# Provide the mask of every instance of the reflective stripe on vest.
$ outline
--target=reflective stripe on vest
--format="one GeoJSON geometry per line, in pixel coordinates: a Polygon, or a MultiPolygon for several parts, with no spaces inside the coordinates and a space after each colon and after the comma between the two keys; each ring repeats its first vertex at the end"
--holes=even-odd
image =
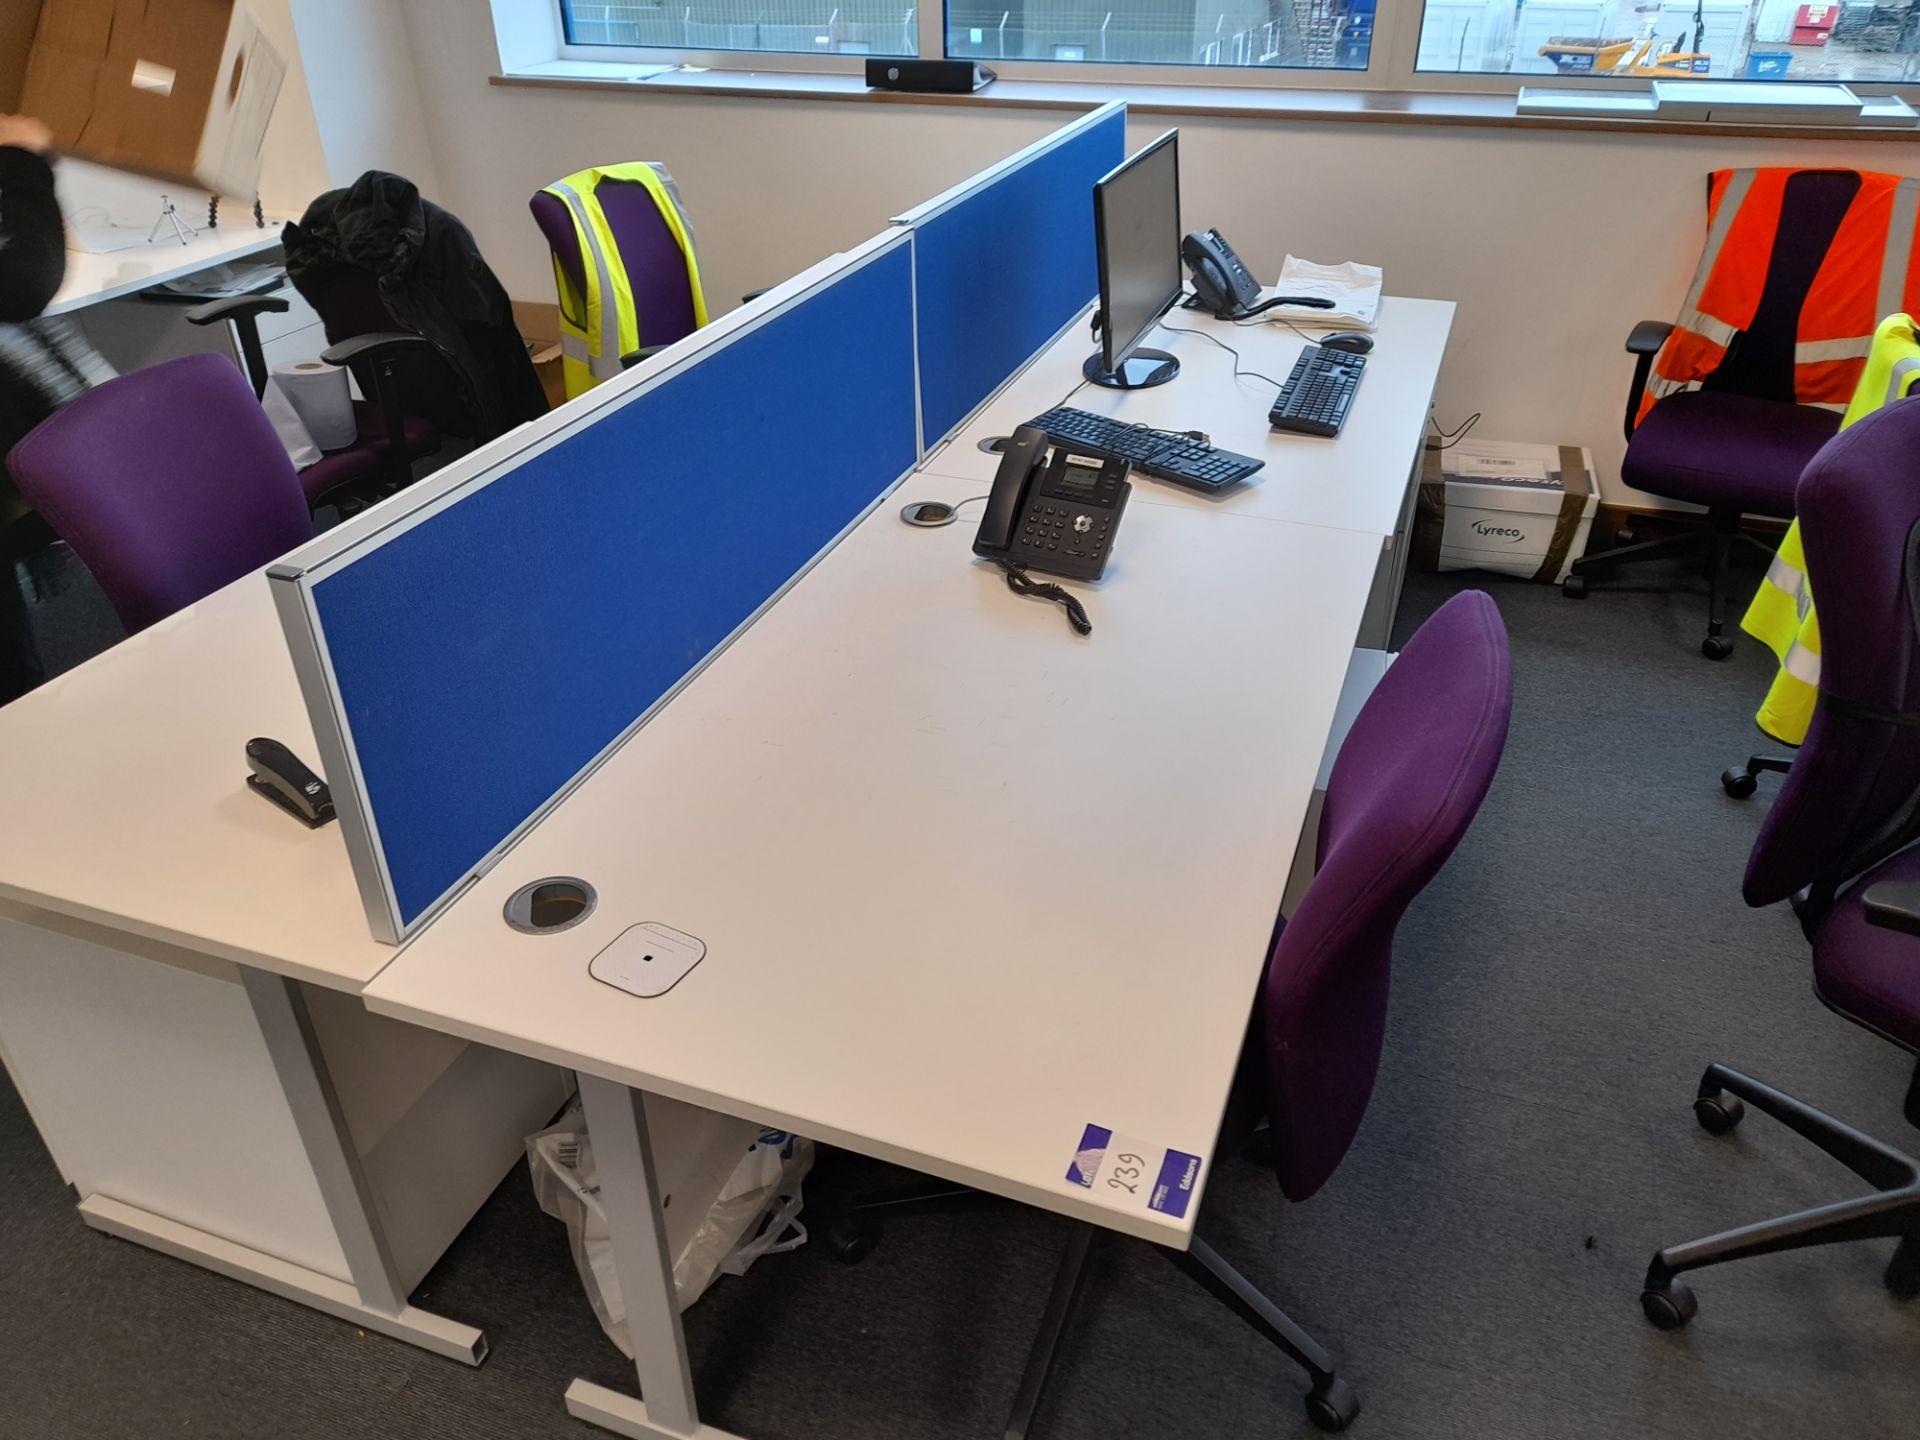
{"type": "Polygon", "coordinates": [[[1920,179],[1909,178],[1902,181],[1895,190],[1892,202],[1886,251],[1882,266],[1875,312],[1876,320],[1906,309],[1905,285],[1912,258],[1915,227],[1920,223],[1920,179]]]}
{"type": "Polygon", "coordinates": [[[582,326],[587,337],[562,337],[563,356],[586,363],[595,380],[606,380],[621,374],[621,307],[615,301],[616,292],[613,273],[594,217],[580,193],[564,180],[547,188],[565,202],[572,215],[584,262],[592,264],[582,326]]]}
{"type": "Polygon", "coordinates": [[[1706,287],[1719,261],[1735,219],[1750,192],[1757,172],[1749,169],[1732,171],[1715,208],[1702,255],[1691,287],[1682,307],[1678,323],[1680,327],[1706,337],[1722,347],[1729,345],[1737,331],[1733,326],[1702,312],[1700,308],[1706,287]]]}
{"type": "Polygon", "coordinates": [[[1920,358],[1908,358],[1900,361],[1892,367],[1884,403],[1890,403],[1904,396],[1907,390],[1920,380],[1920,358]]]}

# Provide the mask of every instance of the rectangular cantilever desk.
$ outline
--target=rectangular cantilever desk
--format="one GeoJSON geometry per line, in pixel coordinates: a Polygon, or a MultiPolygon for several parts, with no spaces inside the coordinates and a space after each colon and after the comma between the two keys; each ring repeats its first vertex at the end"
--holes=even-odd
{"type": "MultiPolygon", "coordinates": [[[[642,1095],[662,1095],[774,1124],[1172,1247],[1189,1243],[1265,950],[1382,551],[1379,529],[1303,524],[1225,505],[1186,504],[1164,485],[1139,481],[1103,583],[1079,587],[1094,620],[1090,638],[1072,634],[1059,607],[1010,593],[999,572],[970,557],[971,522],[917,531],[896,518],[902,503],[953,496],[954,476],[913,475],[395,959],[364,993],[371,1010],[577,1069],[594,1140],[644,1400],[575,1381],[569,1410],[625,1436],[724,1438],[699,1418],[672,1287],[642,1095]],[[1184,1213],[1123,1207],[1067,1178],[1089,1124],[1193,1157],[1197,1167],[1184,1213]],[[601,983],[588,965],[617,935],[648,921],[698,937],[706,957],[665,995],[643,1000],[601,983]],[[589,918],[557,934],[516,933],[501,914],[516,888],[558,875],[588,880],[600,898],[589,918]]],[[[1416,445],[1425,392],[1394,417],[1409,451],[1416,445]]],[[[1403,490],[1412,455],[1403,450],[1390,467],[1403,490]]]]}

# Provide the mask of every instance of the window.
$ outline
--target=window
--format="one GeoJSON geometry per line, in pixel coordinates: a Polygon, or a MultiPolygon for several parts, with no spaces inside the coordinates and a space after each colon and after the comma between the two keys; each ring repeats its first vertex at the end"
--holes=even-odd
{"type": "Polygon", "coordinates": [[[915,55],[918,51],[918,22],[914,0],[667,0],[591,3],[587,0],[560,0],[566,44],[581,47],[656,47],[700,51],[749,51],[781,53],[915,55]]]}
{"type": "MultiPolygon", "coordinates": [[[[730,53],[771,57],[759,68],[855,72],[863,55],[940,55],[985,62],[1010,79],[1050,77],[1248,85],[1511,92],[1521,87],[1615,80],[1644,87],[1654,77],[1704,77],[1843,82],[1869,95],[1920,86],[1920,0],[1853,0],[1831,5],[1795,0],[558,0],[566,58],[727,65],[730,53]]],[[[516,0],[543,9],[557,0],[516,0]]]]}
{"type": "Polygon", "coordinates": [[[947,52],[950,56],[995,61],[1014,59],[1086,63],[1366,70],[1371,50],[1375,0],[947,0],[947,52]]]}
{"type": "Polygon", "coordinates": [[[1420,72],[1457,72],[1525,76],[1617,77],[1644,83],[1650,77],[1706,76],[1733,78],[1908,83],[1920,78],[1920,2],[1879,0],[1829,5],[1781,0],[1523,0],[1426,0],[1415,68],[1420,72]]]}

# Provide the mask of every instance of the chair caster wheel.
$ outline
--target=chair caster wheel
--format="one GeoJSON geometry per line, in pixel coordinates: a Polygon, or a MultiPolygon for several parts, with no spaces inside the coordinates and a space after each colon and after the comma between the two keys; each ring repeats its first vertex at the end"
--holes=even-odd
{"type": "Polygon", "coordinates": [[[1648,1289],[1642,1292],[1641,1301],[1645,1317],[1655,1328],[1665,1331],[1680,1330],[1697,1315],[1698,1307],[1697,1299],[1691,1289],[1677,1280],[1668,1281],[1664,1289],[1648,1289]]]}
{"type": "Polygon", "coordinates": [[[1325,1433],[1340,1433],[1346,1430],[1358,1416],[1360,1407],[1357,1394],[1345,1381],[1334,1375],[1317,1384],[1305,1403],[1307,1415],[1316,1427],[1325,1433]]]}
{"type": "Polygon", "coordinates": [[[1583,599],[1587,597],[1588,591],[1587,577],[1582,574],[1574,573],[1568,575],[1563,581],[1561,586],[1563,597],[1571,599],[1583,599]]]}
{"type": "Polygon", "coordinates": [[[1733,642],[1724,636],[1710,635],[1703,640],[1701,647],[1702,655],[1709,659],[1718,661],[1728,659],[1733,652],[1733,642]]]}
{"type": "Polygon", "coordinates": [[[829,1252],[843,1264],[852,1265],[860,1263],[872,1252],[879,1238],[879,1227],[872,1222],[849,1218],[842,1218],[832,1222],[826,1227],[822,1238],[829,1252]]]}
{"type": "Polygon", "coordinates": [[[1743,1120],[1745,1113],[1744,1103],[1737,1097],[1722,1090],[1715,1095],[1698,1097],[1694,1102],[1694,1114],[1700,1126],[1712,1135],[1721,1136],[1731,1133],[1743,1120]]]}
{"type": "Polygon", "coordinates": [[[1735,799],[1748,799],[1757,792],[1757,777],[1741,769],[1730,768],[1721,775],[1721,783],[1726,794],[1735,799]]]}
{"type": "Polygon", "coordinates": [[[1897,1301],[1910,1302],[1920,1298],[1920,1236],[1910,1236],[1903,1239],[1886,1269],[1884,1277],[1886,1288],[1897,1301]]]}

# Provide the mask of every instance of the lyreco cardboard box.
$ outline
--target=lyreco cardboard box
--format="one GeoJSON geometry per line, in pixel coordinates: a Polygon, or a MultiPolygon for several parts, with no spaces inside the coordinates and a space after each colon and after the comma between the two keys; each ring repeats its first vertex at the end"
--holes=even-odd
{"type": "Polygon", "coordinates": [[[39,116],[52,129],[56,148],[83,159],[249,200],[257,191],[266,132],[286,74],[286,63],[265,37],[253,15],[237,0],[42,0],[17,110],[39,116]]]}
{"type": "Polygon", "coordinates": [[[1552,583],[1565,579],[1573,560],[1583,554],[1598,503],[1591,451],[1575,447],[1465,439],[1443,450],[1429,448],[1424,458],[1414,537],[1413,562],[1425,570],[1484,569],[1552,583]]]}

